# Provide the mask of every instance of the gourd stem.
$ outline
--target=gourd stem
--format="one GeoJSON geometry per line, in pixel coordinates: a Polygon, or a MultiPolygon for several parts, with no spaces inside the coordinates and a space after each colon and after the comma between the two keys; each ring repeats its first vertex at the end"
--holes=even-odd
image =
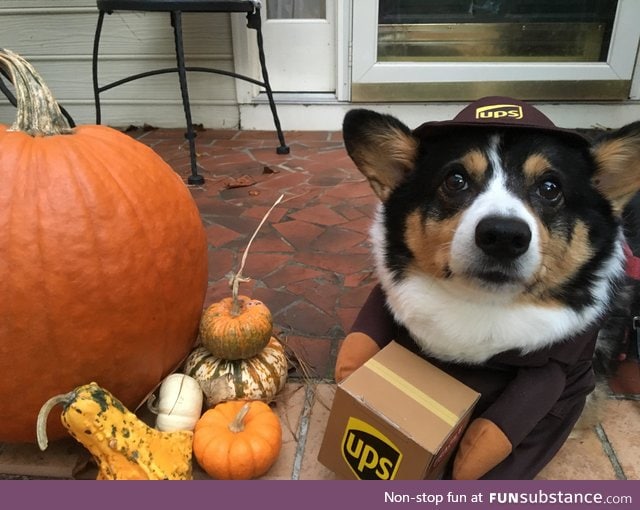
{"type": "Polygon", "coordinates": [[[246,402],[242,407],[232,422],[228,426],[229,430],[234,433],[238,433],[244,431],[244,419],[250,408],[250,402],[246,402]]]}
{"type": "Polygon", "coordinates": [[[158,415],[160,411],[159,412],[159,407],[157,403],[156,402],[157,398],[156,398],[155,394],[152,393],[147,400],[146,405],[147,403],[147,409],[152,413],[155,415],[158,415]]]}
{"type": "Polygon", "coordinates": [[[0,49],[0,66],[6,70],[15,88],[17,107],[16,120],[7,131],[18,131],[26,133],[32,136],[48,136],[72,133],[72,132],[54,97],[42,78],[28,62],[18,55],[6,49],[0,49]]]}
{"type": "Polygon", "coordinates": [[[243,277],[242,272],[244,268],[250,247],[261,228],[274,208],[281,202],[284,197],[282,193],[270,208],[263,217],[256,229],[253,233],[243,253],[239,270],[235,273],[232,273],[230,280],[230,285],[232,289],[232,305],[231,314],[234,318],[239,315],[241,310],[238,298],[239,288],[239,283],[250,281],[250,278],[243,277]]]}
{"type": "Polygon", "coordinates": [[[76,395],[74,391],[73,391],[66,394],[58,395],[47,400],[40,410],[37,417],[36,426],[37,440],[39,448],[43,451],[48,447],[48,440],[46,430],[48,416],[54,407],[59,404],[67,405],[75,399],[76,395]]]}

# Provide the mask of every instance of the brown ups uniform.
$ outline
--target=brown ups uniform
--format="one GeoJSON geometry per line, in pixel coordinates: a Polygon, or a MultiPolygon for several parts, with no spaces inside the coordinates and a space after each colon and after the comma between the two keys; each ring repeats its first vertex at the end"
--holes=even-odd
{"type": "Polygon", "coordinates": [[[509,456],[485,475],[481,479],[532,479],[552,459],[567,438],[583,409],[586,397],[595,388],[595,379],[592,367],[592,360],[598,329],[597,324],[581,334],[556,343],[542,350],[526,354],[514,351],[500,353],[481,365],[466,365],[443,362],[423,354],[407,330],[395,321],[386,306],[382,289],[376,285],[359,314],[350,333],[364,333],[374,340],[381,348],[393,340],[419,355],[481,394],[481,398],[471,418],[485,418],[497,425],[511,442],[513,449],[509,456]]]}

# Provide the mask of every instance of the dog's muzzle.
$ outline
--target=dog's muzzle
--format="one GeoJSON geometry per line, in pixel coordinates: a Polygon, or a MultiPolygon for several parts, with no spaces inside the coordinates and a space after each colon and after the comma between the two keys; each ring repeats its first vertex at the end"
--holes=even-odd
{"type": "Polygon", "coordinates": [[[486,255],[498,261],[505,262],[512,261],[526,252],[529,247],[532,235],[531,231],[528,225],[525,221],[515,218],[495,216],[490,216],[481,220],[476,227],[475,234],[475,243],[486,255]]]}
{"type": "Polygon", "coordinates": [[[520,257],[526,254],[530,246],[532,235],[529,225],[523,220],[518,218],[502,216],[488,216],[480,221],[475,228],[475,244],[479,251],[480,259],[476,261],[474,275],[487,283],[500,284],[514,282],[522,279],[520,257]]]}

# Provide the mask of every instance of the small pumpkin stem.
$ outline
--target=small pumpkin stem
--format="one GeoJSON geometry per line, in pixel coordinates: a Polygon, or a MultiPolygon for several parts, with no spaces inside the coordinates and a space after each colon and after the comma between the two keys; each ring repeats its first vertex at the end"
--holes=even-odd
{"type": "Polygon", "coordinates": [[[231,279],[232,297],[232,306],[231,313],[232,317],[237,317],[240,313],[241,309],[239,299],[238,301],[239,289],[239,282],[248,282],[250,278],[243,278],[240,272],[233,275],[231,279]]]}
{"type": "Polygon", "coordinates": [[[250,408],[250,402],[246,402],[237,414],[233,421],[227,426],[231,432],[238,433],[244,431],[244,419],[250,408]]]}
{"type": "Polygon", "coordinates": [[[238,299],[239,285],[242,282],[246,282],[250,281],[250,278],[243,277],[242,272],[244,268],[250,247],[261,228],[274,208],[281,202],[284,197],[283,193],[273,204],[263,217],[255,231],[253,233],[243,253],[239,270],[235,273],[232,273],[229,282],[232,289],[232,307],[231,314],[234,318],[240,314],[240,304],[238,299]]]}
{"type": "Polygon", "coordinates": [[[48,440],[46,430],[48,416],[53,408],[58,404],[67,405],[73,401],[76,397],[76,393],[73,391],[66,394],[58,395],[47,400],[38,413],[36,425],[37,440],[39,448],[43,451],[48,447],[48,440]]]}
{"type": "Polygon", "coordinates": [[[67,122],[50,90],[44,81],[31,64],[18,55],[7,49],[0,49],[0,66],[7,71],[14,86],[16,95],[17,109],[16,120],[7,131],[21,131],[33,136],[47,136],[72,133],[72,131],[67,122]]]}

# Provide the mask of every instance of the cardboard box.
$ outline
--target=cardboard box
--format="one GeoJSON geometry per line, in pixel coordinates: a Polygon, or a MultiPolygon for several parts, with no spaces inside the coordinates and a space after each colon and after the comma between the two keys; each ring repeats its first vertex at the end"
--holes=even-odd
{"type": "Polygon", "coordinates": [[[393,341],[338,385],[318,458],[321,463],[344,479],[437,479],[441,477],[446,464],[468,423],[471,412],[481,395],[393,341]]]}

